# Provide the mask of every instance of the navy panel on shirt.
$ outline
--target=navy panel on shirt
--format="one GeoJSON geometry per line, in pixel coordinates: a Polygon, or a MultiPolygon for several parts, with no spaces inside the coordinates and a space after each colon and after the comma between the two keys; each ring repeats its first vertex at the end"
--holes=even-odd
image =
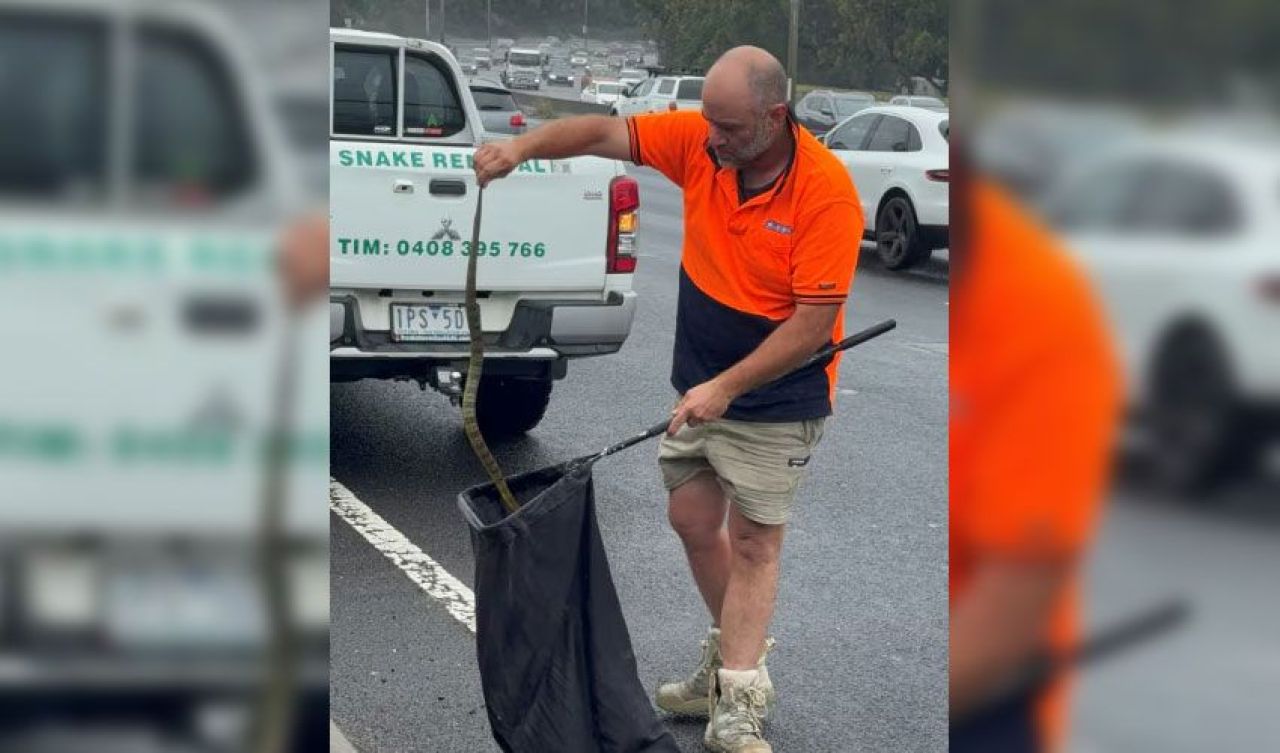
{"type": "MultiPolygon", "coordinates": [[[[681,265],[671,383],[680,394],[717,376],[753,352],[781,323],[734,309],[717,301],[698,288],[681,265]]],[[[760,422],[789,422],[831,416],[830,386],[825,369],[830,362],[828,358],[777,382],[741,396],[732,403],[724,415],[725,419],[760,422]]]]}

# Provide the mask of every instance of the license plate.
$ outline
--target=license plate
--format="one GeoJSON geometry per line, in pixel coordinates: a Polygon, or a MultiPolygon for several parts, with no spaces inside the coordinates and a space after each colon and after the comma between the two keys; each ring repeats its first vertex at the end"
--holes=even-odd
{"type": "Polygon", "coordinates": [[[463,342],[470,341],[464,306],[460,304],[413,304],[391,306],[393,339],[399,341],[430,341],[463,342]]]}
{"type": "Polygon", "coordinates": [[[242,646],[262,641],[264,626],[260,591],[250,568],[209,563],[172,562],[147,566],[122,566],[108,575],[105,585],[105,632],[117,645],[141,648],[159,648],[169,646],[242,646]]]}

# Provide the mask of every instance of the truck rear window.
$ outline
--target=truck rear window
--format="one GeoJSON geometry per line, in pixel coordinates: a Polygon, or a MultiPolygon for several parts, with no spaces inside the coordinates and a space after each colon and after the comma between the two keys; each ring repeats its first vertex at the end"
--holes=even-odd
{"type": "Polygon", "coordinates": [[[412,55],[406,57],[405,71],[404,136],[409,137],[446,137],[461,131],[465,125],[465,115],[450,79],[439,64],[430,59],[412,55]]]}
{"type": "Polygon", "coordinates": [[[229,71],[211,48],[196,36],[162,26],[146,25],[138,30],[134,130],[134,176],[138,201],[151,205],[204,204],[234,196],[254,184],[258,162],[229,71]]]}
{"type": "Polygon", "coordinates": [[[106,30],[102,26],[70,19],[34,18],[21,13],[0,12],[0,121],[0,189],[0,195],[37,196],[47,200],[72,203],[93,202],[104,198],[106,187],[106,162],[108,130],[106,30]]]}
{"type": "Polygon", "coordinates": [[[394,137],[396,132],[395,54],[391,51],[377,51],[338,47],[335,51],[333,75],[333,131],[337,134],[394,137]]]}
{"type": "Polygon", "coordinates": [[[418,55],[406,55],[403,81],[403,133],[397,133],[398,98],[397,93],[397,52],[393,50],[373,50],[366,48],[337,47],[335,51],[333,78],[333,132],[341,135],[420,138],[446,137],[457,133],[465,127],[465,115],[449,75],[435,59],[418,55]]]}

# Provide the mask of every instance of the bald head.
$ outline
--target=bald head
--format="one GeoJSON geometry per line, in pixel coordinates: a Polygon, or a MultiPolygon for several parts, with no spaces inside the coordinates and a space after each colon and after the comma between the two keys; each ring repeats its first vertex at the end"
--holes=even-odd
{"type": "Polygon", "coordinates": [[[751,46],[739,46],[726,51],[707,72],[704,87],[704,98],[724,96],[739,100],[749,97],[757,113],[773,105],[786,104],[786,75],[782,64],[770,53],[762,48],[751,46]]]}
{"type": "Polygon", "coordinates": [[[739,46],[724,53],[706,73],[702,94],[702,112],[710,127],[708,144],[722,164],[741,168],[753,164],[768,152],[778,153],[787,138],[786,76],[782,65],[767,51],[757,47],[739,46]]]}

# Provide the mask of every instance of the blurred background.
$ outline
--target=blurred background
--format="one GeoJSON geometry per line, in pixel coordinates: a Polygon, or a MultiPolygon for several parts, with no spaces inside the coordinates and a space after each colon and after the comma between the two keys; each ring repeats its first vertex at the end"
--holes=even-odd
{"type": "Polygon", "coordinates": [[[199,2],[4,0],[0,4],[0,338],[6,345],[0,361],[0,751],[150,751],[313,750],[327,737],[328,528],[324,497],[329,452],[323,311],[287,303],[278,263],[285,233],[325,209],[325,0],[206,0],[199,2]]]}
{"type": "MultiPolygon", "coordinates": [[[[738,44],[759,44],[786,61],[791,5],[787,0],[435,0],[331,0],[330,24],[441,41],[452,48],[460,61],[479,61],[481,70],[497,76],[501,54],[514,46],[535,47],[568,64],[577,52],[590,53],[572,68],[598,68],[596,78],[614,78],[621,69],[656,64],[677,67],[708,68],[721,51],[738,44]]],[[[932,0],[802,0],[797,5],[797,81],[814,87],[864,90],[881,93],[915,93],[945,96],[947,83],[948,35],[946,5],[932,0]]]]}
{"type": "Polygon", "coordinates": [[[954,95],[979,170],[995,178],[1054,231],[1089,278],[1107,317],[1125,382],[1126,414],[1114,483],[1087,572],[1087,623],[1095,628],[1124,618],[1166,597],[1184,597],[1193,609],[1184,627],[1085,671],[1078,689],[1071,751],[1259,751],[1280,746],[1280,721],[1273,712],[1280,693],[1280,601],[1274,596],[1274,574],[1280,571],[1280,136],[1280,5],[1266,1],[1113,3],[1088,0],[1046,0],[1033,5],[1012,0],[954,2],[954,95]]]}

